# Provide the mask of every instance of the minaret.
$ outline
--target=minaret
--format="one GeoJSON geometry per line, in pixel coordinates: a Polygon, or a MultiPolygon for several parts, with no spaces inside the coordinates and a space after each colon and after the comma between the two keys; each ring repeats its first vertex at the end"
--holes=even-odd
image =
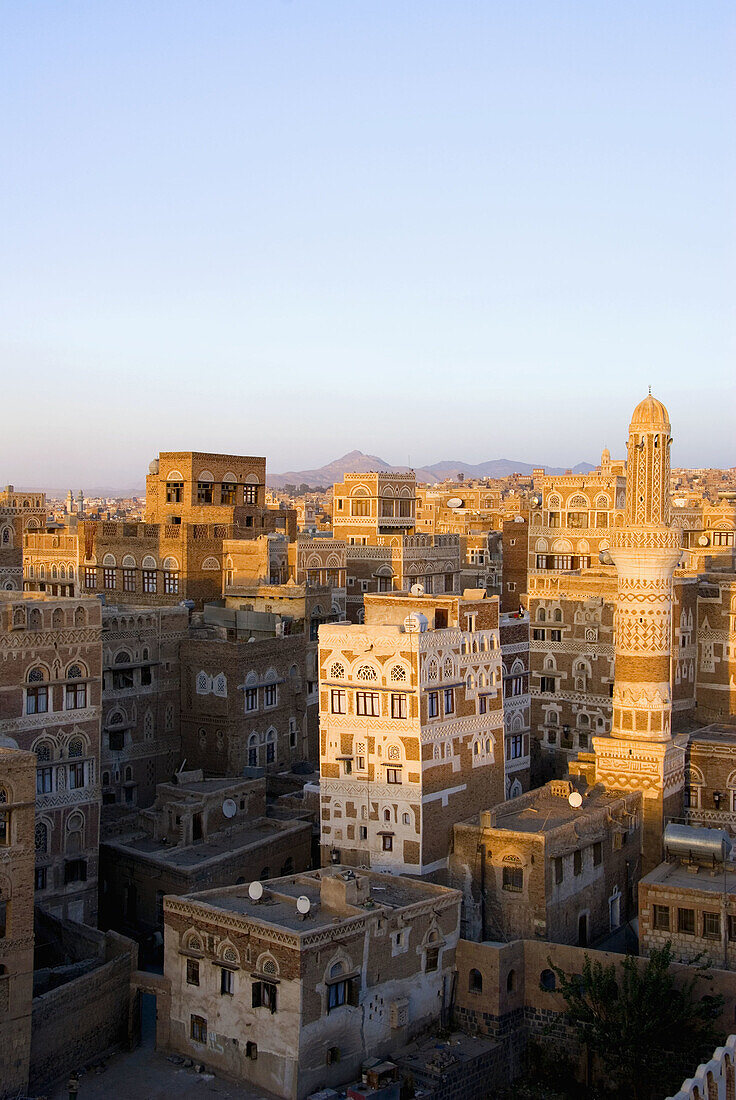
{"type": "Polygon", "coordinates": [[[681,557],[680,533],[670,527],[670,424],[667,409],[650,394],[635,408],[629,428],[625,524],[611,531],[610,554],[618,573],[612,731],[610,737],[594,737],[597,780],[610,787],[643,790],[642,874],[661,862],[664,818],[681,816],[686,737],[672,738],[670,673],[672,626],[673,573],[681,557]]]}

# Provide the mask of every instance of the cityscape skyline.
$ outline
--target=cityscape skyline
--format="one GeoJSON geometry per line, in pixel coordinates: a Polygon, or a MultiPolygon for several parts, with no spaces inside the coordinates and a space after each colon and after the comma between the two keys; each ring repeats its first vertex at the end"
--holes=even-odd
{"type": "Polygon", "coordinates": [[[23,401],[31,377],[37,396],[32,433],[19,417],[5,427],[0,458],[40,484],[50,477],[36,440],[85,413],[84,429],[58,437],[52,467],[63,484],[94,467],[98,483],[127,479],[159,447],[267,454],[274,471],[315,466],[357,446],[406,465],[455,454],[472,463],[500,454],[561,467],[621,447],[620,424],[649,384],[665,398],[678,425],[672,458],[681,466],[723,466],[731,462],[730,415],[733,411],[734,183],[732,52],[736,15],[721,2],[696,15],[684,4],[647,3],[627,12],[535,2],[521,10],[475,2],[456,5],[379,4],[347,15],[338,3],[217,5],[164,4],[130,4],[116,14],[43,4],[5,12],[0,74],[6,158],[0,189],[4,210],[0,358],[9,408],[23,401]],[[488,409],[487,437],[469,439],[460,414],[448,415],[449,387],[459,402],[488,409]],[[350,393],[360,400],[359,419],[338,412],[350,393]],[[123,447],[107,446],[113,416],[123,447]],[[443,434],[442,449],[426,445],[429,432],[443,434]]]}

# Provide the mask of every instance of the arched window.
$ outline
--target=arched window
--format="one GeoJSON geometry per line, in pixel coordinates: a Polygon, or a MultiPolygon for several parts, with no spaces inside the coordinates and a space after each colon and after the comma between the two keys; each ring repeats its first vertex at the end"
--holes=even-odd
{"type": "Polygon", "coordinates": [[[378,677],[375,669],[368,665],[361,665],[356,672],[356,679],[363,681],[376,681],[378,677]]]}
{"type": "Polygon", "coordinates": [[[329,679],[345,679],[345,670],[344,665],[340,662],[333,662],[329,670],[329,679]]]}
{"type": "Polygon", "coordinates": [[[85,625],[86,621],[86,615],[85,611],[82,607],[78,607],[75,611],[74,620],[76,626],[80,626],[85,625]]]}
{"type": "Polygon", "coordinates": [[[516,988],[516,974],[515,970],[511,969],[508,974],[506,984],[507,992],[514,992],[516,988]]]}
{"type": "Polygon", "coordinates": [[[391,820],[391,813],[390,809],[386,808],[383,812],[384,822],[389,824],[391,820]]]}
{"type": "Polygon", "coordinates": [[[73,758],[82,757],[84,754],[84,745],[82,739],[78,737],[70,739],[68,750],[68,757],[73,758]]]}
{"type": "Polygon", "coordinates": [[[482,993],[483,987],[483,980],[481,972],[474,968],[469,971],[468,986],[469,992],[478,994],[482,993]]]}
{"type": "Polygon", "coordinates": [[[275,762],[276,735],[276,731],[271,727],[266,734],[266,763],[269,764],[275,762]]]}
{"type": "Polygon", "coordinates": [[[542,622],[546,621],[546,613],[545,608],[540,606],[537,611],[537,621],[542,622]]]}
{"type": "Polygon", "coordinates": [[[281,876],[290,875],[294,873],[294,860],[290,855],[283,864],[280,872],[281,876]]]}
{"type": "Polygon", "coordinates": [[[37,822],[35,825],[34,838],[35,836],[35,851],[39,853],[46,853],[48,850],[48,826],[42,822],[37,822]]]}
{"type": "Polygon", "coordinates": [[[258,738],[256,733],[252,733],[249,737],[248,742],[248,766],[255,767],[258,765],[258,738]]]}
{"type": "Polygon", "coordinates": [[[394,665],[390,671],[390,682],[402,682],[406,681],[406,671],[404,667],[399,665],[394,665]]]}
{"type": "Polygon", "coordinates": [[[540,979],[540,986],[544,991],[553,992],[556,988],[556,977],[554,971],[546,969],[541,972],[540,979]]]}
{"type": "Polygon", "coordinates": [[[556,608],[554,611],[554,622],[562,622],[562,612],[560,608],[556,608]]]}
{"type": "Polygon", "coordinates": [[[29,620],[29,627],[32,629],[42,629],[42,618],[40,610],[35,608],[30,611],[29,620]]]}
{"type": "Polygon", "coordinates": [[[64,616],[63,612],[60,608],[56,608],[52,614],[52,629],[61,629],[64,624],[64,616]]]}

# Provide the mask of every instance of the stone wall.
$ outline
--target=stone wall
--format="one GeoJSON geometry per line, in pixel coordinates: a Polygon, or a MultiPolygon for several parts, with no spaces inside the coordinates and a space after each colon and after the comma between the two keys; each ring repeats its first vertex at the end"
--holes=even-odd
{"type": "Polygon", "coordinates": [[[129,1044],[132,1036],[131,977],[137,966],[137,947],[133,942],[113,933],[107,933],[103,938],[105,959],[101,966],[33,1000],[30,1080],[29,1091],[39,1091],[115,1046],[129,1044]]]}

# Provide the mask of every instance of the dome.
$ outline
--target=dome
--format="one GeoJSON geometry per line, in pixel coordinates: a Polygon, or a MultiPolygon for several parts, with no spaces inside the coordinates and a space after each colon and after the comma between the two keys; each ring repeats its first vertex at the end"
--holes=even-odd
{"type": "Polygon", "coordinates": [[[669,433],[670,429],[669,416],[666,407],[650,393],[635,407],[630,424],[630,431],[661,431],[669,433]]]}

